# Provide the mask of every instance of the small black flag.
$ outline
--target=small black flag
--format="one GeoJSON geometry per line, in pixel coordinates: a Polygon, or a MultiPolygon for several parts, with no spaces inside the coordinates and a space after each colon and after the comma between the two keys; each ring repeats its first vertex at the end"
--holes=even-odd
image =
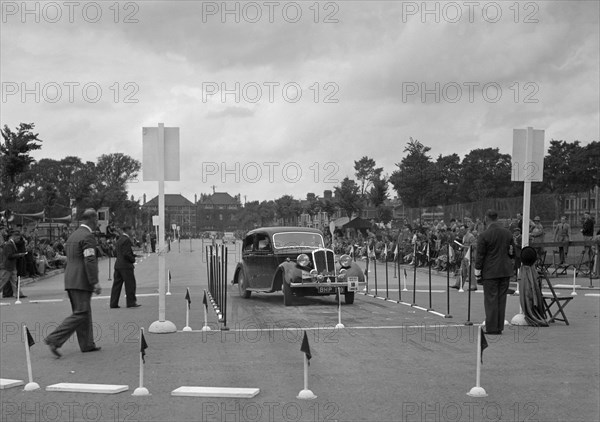
{"type": "Polygon", "coordinates": [[[29,348],[35,344],[35,342],[27,327],[24,328],[26,328],[26,332],[27,336],[28,346],[29,348]]]}
{"type": "Polygon", "coordinates": [[[481,334],[481,363],[483,363],[482,359],[483,353],[484,350],[488,347],[488,343],[482,328],[480,326],[481,334]]]}
{"type": "Polygon", "coordinates": [[[202,301],[203,305],[207,308],[208,307],[208,303],[207,298],[206,290],[204,290],[203,303],[202,301]]]}
{"type": "Polygon", "coordinates": [[[185,299],[187,300],[188,304],[188,309],[190,309],[191,305],[191,298],[189,293],[189,289],[190,288],[186,289],[186,294],[185,299]]]}
{"type": "Polygon", "coordinates": [[[146,343],[144,335],[142,330],[141,335],[141,347],[140,351],[142,355],[142,358],[144,364],[145,362],[145,351],[148,347],[147,343],[146,343]]]}
{"type": "Polygon", "coordinates": [[[311,353],[307,335],[306,331],[304,331],[304,336],[302,341],[301,348],[300,350],[305,353],[306,357],[310,366],[310,360],[312,356],[311,353]]]}

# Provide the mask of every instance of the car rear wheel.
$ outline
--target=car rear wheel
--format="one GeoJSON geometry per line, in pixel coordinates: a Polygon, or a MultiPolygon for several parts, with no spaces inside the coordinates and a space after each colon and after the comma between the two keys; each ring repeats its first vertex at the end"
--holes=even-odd
{"type": "Polygon", "coordinates": [[[238,272],[238,285],[239,295],[244,298],[250,298],[251,294],[251,291],[247,290],[246,287],[243,271],[238,272]]]}
{"type": "Polygon", "coordinates": [[[284,280],[282,287],[284,299],[284,306],[292,306],[293,302],[293,298],[292,291],[291,287],[284,280]]]}
{"type": "Polygon", "coordinates": [[[345,294],[344,292],[345,299],[345,303],[349,305],[354,303],[355,292],[346,292],[345,294]]]}

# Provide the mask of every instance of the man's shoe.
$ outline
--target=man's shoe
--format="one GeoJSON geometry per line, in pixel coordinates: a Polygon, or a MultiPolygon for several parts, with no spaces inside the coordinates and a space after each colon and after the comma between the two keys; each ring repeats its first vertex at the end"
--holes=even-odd
{"type": "Polygon", "coordinates": [[[128,308],[132,308],[141,307],[141,304],[137,304],[136,302],[136,304],[129,306],[126,307],[128,308]]]}
{"type": "Polygon", "coordinates": [[[477,287],[473,287],[469,288],[469,290],[474,291],[478,290],[477,287]]]}
{"type": "Polygon", "coordinates": [[[451,286],[452,290],[453,289],[459,290],[459,286],[451,286]]]}
{"type": "Polygon", "coordinates": [[[99,351],[101,350],[101,347],[97,346],[94,347],[94,348],[82,351],[83,353],[99,351]]]}
{"type": "Polygon", "coordinates": [[[121,308],[119,307],[121,306],[116,305],[118,306],[110,306],[111,309],[121,308]]]}
{"type": "Polygon", "coordinates": [[[62,354],[58,351],[58,347],[55,345],[51,343],[48,343],[45,339],[44,342],[48,345],[51,352],[56,358],[61,358],[62,356],[62,354]]]}
{"type": "Polygon", "coordinates": [[[492,331],[486,332],[488,331],[484,331],[484,334],[489,335],[500,335],[503,333],[500,331],[492,331]]]}

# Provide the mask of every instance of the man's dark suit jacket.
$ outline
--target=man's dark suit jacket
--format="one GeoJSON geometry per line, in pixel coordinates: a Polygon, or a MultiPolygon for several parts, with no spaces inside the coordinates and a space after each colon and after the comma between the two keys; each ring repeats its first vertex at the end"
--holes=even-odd
{"type": "Polygon", "coordinates": [[[0,252],[2,252],[0,259],[0,268],[10,272],[14,271],[17,267],[16,268],[17,257],[15,256],[18,252],[17,248],[14,242],[10,238],[4,245],[0,245],[0,252]]]}
{"type": "Polygon", "coordinates": [[[513,237],[510,231],[497,222],[492,222],[484,232],[480,234],[478,238],[475,262],[475,269],[481,270],[482,279],[491,279],[509,277],[513,274],[513,265],[510,259],[514,257],[515,247],[513,237]],[[512,254],[509,254],[512,248],[512,254]]]}
{"type": "Polygon", "coordinates": [[[117,269],[134,269],[134,264],[136,261],[135,253],[134,255],[132,248],[132,243],[131,239],[127,236],[123,234],[119,238],[116,244],[116,260],[114,268],[117,269]]]}
{"type": "Polygon", "coordinates": [[[71,289],[89,291],[93,291],[95,286],[99,282],[98,277],[98,266],[96,252],[97,242],[92,232],[84,226],[80,226],[77,230],[70,235],[65,244],[65,253],[67,258],[67,262],[65,270],[65,290],[71,289]]]}

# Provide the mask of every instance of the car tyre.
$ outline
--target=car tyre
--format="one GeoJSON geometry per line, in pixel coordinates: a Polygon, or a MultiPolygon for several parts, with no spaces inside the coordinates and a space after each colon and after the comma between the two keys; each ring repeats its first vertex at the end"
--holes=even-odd
{"type": "Polygon", "coordinates": [[[240,297],[245,298],[250,298],[251,294],[251,291],[247,290],[245,284],[245,280],[243,271],[238,272],[238,289],[240,297]]]}
{"type": "Polygon", "coordinates": [[[345,304],[347,304],[349,305],[354,303],[355,293],[356,292],[346,292],[344,293],[345,299],[345,304]]]}
{"type": "Polygon", "coordinates": [[[284,280],[282,287],[284,299],[284,306],[292,306],[293,304],[293,296],[291,287],[284,280]]]}

